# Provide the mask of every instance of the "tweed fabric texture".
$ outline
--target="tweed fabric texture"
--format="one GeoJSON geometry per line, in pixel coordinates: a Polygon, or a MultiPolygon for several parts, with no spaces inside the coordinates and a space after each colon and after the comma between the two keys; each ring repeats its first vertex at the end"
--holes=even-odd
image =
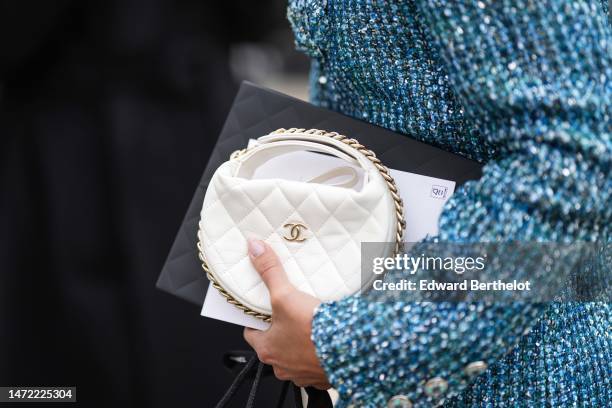
{"type": "MultiPolygon", "coordinates": [[[[477,1],[415,0],[404,1],[292,0],[288,12],[299,48],[312,56],[311,97],[314,103],[370,122],[485,163],[482,179],[463,185],[448,202],[440,218],[438,240],[446,242],[503,242],[516,240],[540,242],[609,241],[612,220],[610,163],[612,159],[610,112],[612,66],[610,25],[606,2],[575,0],[481,0],[477,1]]],[[[612,406],[611,306],[608,302],[558,303],[538,306],[394,302],[391,306],[355,296],[321,305],[314,316],[312,335],[321,361],[333,386],[340,392],[339,406],[382,407],[394,395],[403,394],[416,406],[612,406]],[[488,363],[488,370],[468,376],[465,367],[476,360],[488,363]],[[445,386],[431,391],[430,379],[442,379],[445,386]]]]}

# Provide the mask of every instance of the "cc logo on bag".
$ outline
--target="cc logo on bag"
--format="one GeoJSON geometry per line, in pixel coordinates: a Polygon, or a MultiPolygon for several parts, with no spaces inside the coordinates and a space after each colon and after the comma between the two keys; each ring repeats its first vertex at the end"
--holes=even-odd
{"type": "Polygon", "coordinates": [[[303,231],[309,228],[300,223],[286,223],[283,227],[288,229],[289,236],[283,236],[284,239],[288,241],[301,242],[307,238],[302,237],[303,231]]]}

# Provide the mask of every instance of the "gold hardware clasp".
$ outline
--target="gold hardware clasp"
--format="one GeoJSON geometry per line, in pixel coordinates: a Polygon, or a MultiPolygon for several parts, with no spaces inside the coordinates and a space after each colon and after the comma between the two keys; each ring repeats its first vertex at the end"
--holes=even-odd
{"type": "Polygon", "coordinates": [[[309,229],[304,224],[298,223],[286,223],[283,227],[288,229],[289,236],[282,236],[285,240],[293,242],[303,242],[306,238],[302,237],[303,231],[309,229]]]}

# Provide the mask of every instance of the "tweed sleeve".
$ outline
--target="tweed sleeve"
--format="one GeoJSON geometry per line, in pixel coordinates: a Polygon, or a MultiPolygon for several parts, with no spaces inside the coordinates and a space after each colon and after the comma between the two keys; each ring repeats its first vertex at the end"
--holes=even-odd
{"type": "MultiPolygon", "coordinates": [[[[610,164],[611,159],[610,118],[611,84],[610,27],[601,3],[575,0],[507,1],[487,0],[458,2],[439,0],[418,1],[418,17],[432,45],[437,47],[453,90],[470,120],[487,141],[496,146],[497,156],[485,165],[481,179],[464,185],[449,200],[439,220],[439,240],[449,242],[545,241],[562,242],[607,240],[612,222],[610,164]]],[[[482,367],[493,362],[509,350],[542,312],[540,307],[517,303],[499,306],[470,303],[377,303],[363,296],[322,304],[314,315],[312,336],[320,359],[332,384],[341,394],[340,406],[381,407],[395,394],[406,395],[415,407],[428,406],[458,394],[470,383],[470,364],[476,362],[482,367]]]]}

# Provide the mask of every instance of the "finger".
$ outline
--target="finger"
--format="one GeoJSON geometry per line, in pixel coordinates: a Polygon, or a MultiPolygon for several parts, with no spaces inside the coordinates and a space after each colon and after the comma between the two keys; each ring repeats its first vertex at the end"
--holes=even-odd
{"type": "Polygon", "coordinates": [[[271,298],[281,294],[292,287],[284,270],[277,256],[270,246],[260,240],[251,239],[248,241],[249,255],[252,263],[270,292],[271,298]]]}
{"type": "Polygon", "coordinates": [[[328,383],[316,383],[311,386],[319,390],[325,391],[331,388],[331,385],[328,383]]]}
{"type": "Polygon", "coordinates": [[[259,360],[268,365],[271,361],[271,356],[267,346],[266,348],[265,333],[255,329],[245,328],[243,334],[244,338],[251,347],[253,348],[257,355],[259,360]]]}
{"type": "Polygon", "coordinates": [[[243,332],[243,336],[246,342],[255,350],[257,350],[257,346],[261,343],[261,338],[262,332],[258,330],[250,328],[245,328],[243,332]]]}
{"type": "Polygon", "coordinates": [[[286,380],[290,380],[290,379],[287,372],[284,370],[276,366],[273,366],[273,371],[276,378],[282,381],[286,380]]]}

